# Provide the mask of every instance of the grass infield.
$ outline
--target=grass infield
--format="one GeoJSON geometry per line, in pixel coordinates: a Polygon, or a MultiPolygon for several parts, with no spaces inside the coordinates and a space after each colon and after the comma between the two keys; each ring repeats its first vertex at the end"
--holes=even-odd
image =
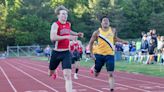
{"type": "MultiPolygon", "coordinates": [[[[135,73],[147,75],[151,76],[164,77],[164,65],[156,64],[148,64],[150,65],[137,63],[134,62],[128,63],[124,61],[116,61],[115,64],[115,70],[118,71],[123,71],[131,73],[135,73]]],[[[84,61],[86,60],[81,60],[80,65],[83,66],[90,68],[94,63],[92,60],[90,60],[86,62],[84,61]]],[[[44,57],[34,57],[30,59],[35,60],[44,61],[48,62],[48,58],[44,57]]]]}

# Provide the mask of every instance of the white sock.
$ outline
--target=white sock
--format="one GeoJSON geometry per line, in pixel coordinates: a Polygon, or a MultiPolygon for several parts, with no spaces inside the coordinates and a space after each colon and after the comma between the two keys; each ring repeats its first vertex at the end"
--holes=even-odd
{"type": "Polygon", "coordinates": [[[110,89],[114,89],[114,78],[112,77],[110,77],[108,83],[109,81],[109,85],[110,89]]]}
{"type": "Polygon", "coordinates": [[[72,92],[72,80],[66,80],[65,83],[66,92],[72,92]]]}

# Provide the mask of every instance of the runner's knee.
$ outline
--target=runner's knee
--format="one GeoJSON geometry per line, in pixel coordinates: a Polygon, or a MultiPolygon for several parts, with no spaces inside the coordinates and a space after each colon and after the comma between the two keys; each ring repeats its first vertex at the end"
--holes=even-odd
{"type": "Polygon", "coordinates": [[[71,71],[64,71],[64,75],[63,73],[64,77],[64,79],[67,80],[71,80],[71,71]]]}
{"type": "Polygon", "coordinates": [[[113,77],[113,74],[109,74],[110,77],[113,77]]]}
{"type": "Polygon", "coordinates": [[[71,80],[71,74],[64,74],[64,79],[67,80],[71,80]]]}
{"type": "Polygon", "coordinates": [[[113,77],[113,73],[111,72],[109,72],[109,77],[113,77]]]}

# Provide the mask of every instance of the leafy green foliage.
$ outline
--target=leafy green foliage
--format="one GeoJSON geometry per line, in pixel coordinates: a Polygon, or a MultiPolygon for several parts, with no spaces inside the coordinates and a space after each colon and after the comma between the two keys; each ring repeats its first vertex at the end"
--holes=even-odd
{"type": "Polygon", "coordinates": [[[32,15],[27,15],[23,16],[20,20],[14,22],[16,23],[13,24],[17,24],[15,26],[15,28],[22,31],[23,32],[30,32],[28,33],[34,35],[33,39],[34,37],[35,39],[34,38],[32,42],[29,43],[35,42],[34,43],[46,44],[50,42],[49,40],[50,28],[50,23],[46,21],[43,20],[43,19],[36,17],[38,16],[32,15]]]}
{"type": "Polygon", "coordinates": [[[5,50],[6,46],[11,45],[15,45],[15,37],[14,32],[0,32],[0,50],[5,50]]]}
{"type": "Polygon", "coordinates": [[[16,35],[15,40],[15,44],[20,45],[27,45],[32,44],[30,45],[34,44],[35,36],[35,35],[28,32],[17,32],[16,35]]]}

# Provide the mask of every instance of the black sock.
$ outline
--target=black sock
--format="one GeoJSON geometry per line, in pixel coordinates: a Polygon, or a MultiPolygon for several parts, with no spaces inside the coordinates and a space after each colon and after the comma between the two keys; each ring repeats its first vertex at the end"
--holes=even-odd
{"type": "Polygon", "coordinates": [[[115,91],[113,90],[115,89],[110,89],[111,92],[115,91]]]}
{"type": "Polygon", "coordinates": [[[75,73],[78,73],[79,69],[77,67],[75,70],[75,73]]]}

